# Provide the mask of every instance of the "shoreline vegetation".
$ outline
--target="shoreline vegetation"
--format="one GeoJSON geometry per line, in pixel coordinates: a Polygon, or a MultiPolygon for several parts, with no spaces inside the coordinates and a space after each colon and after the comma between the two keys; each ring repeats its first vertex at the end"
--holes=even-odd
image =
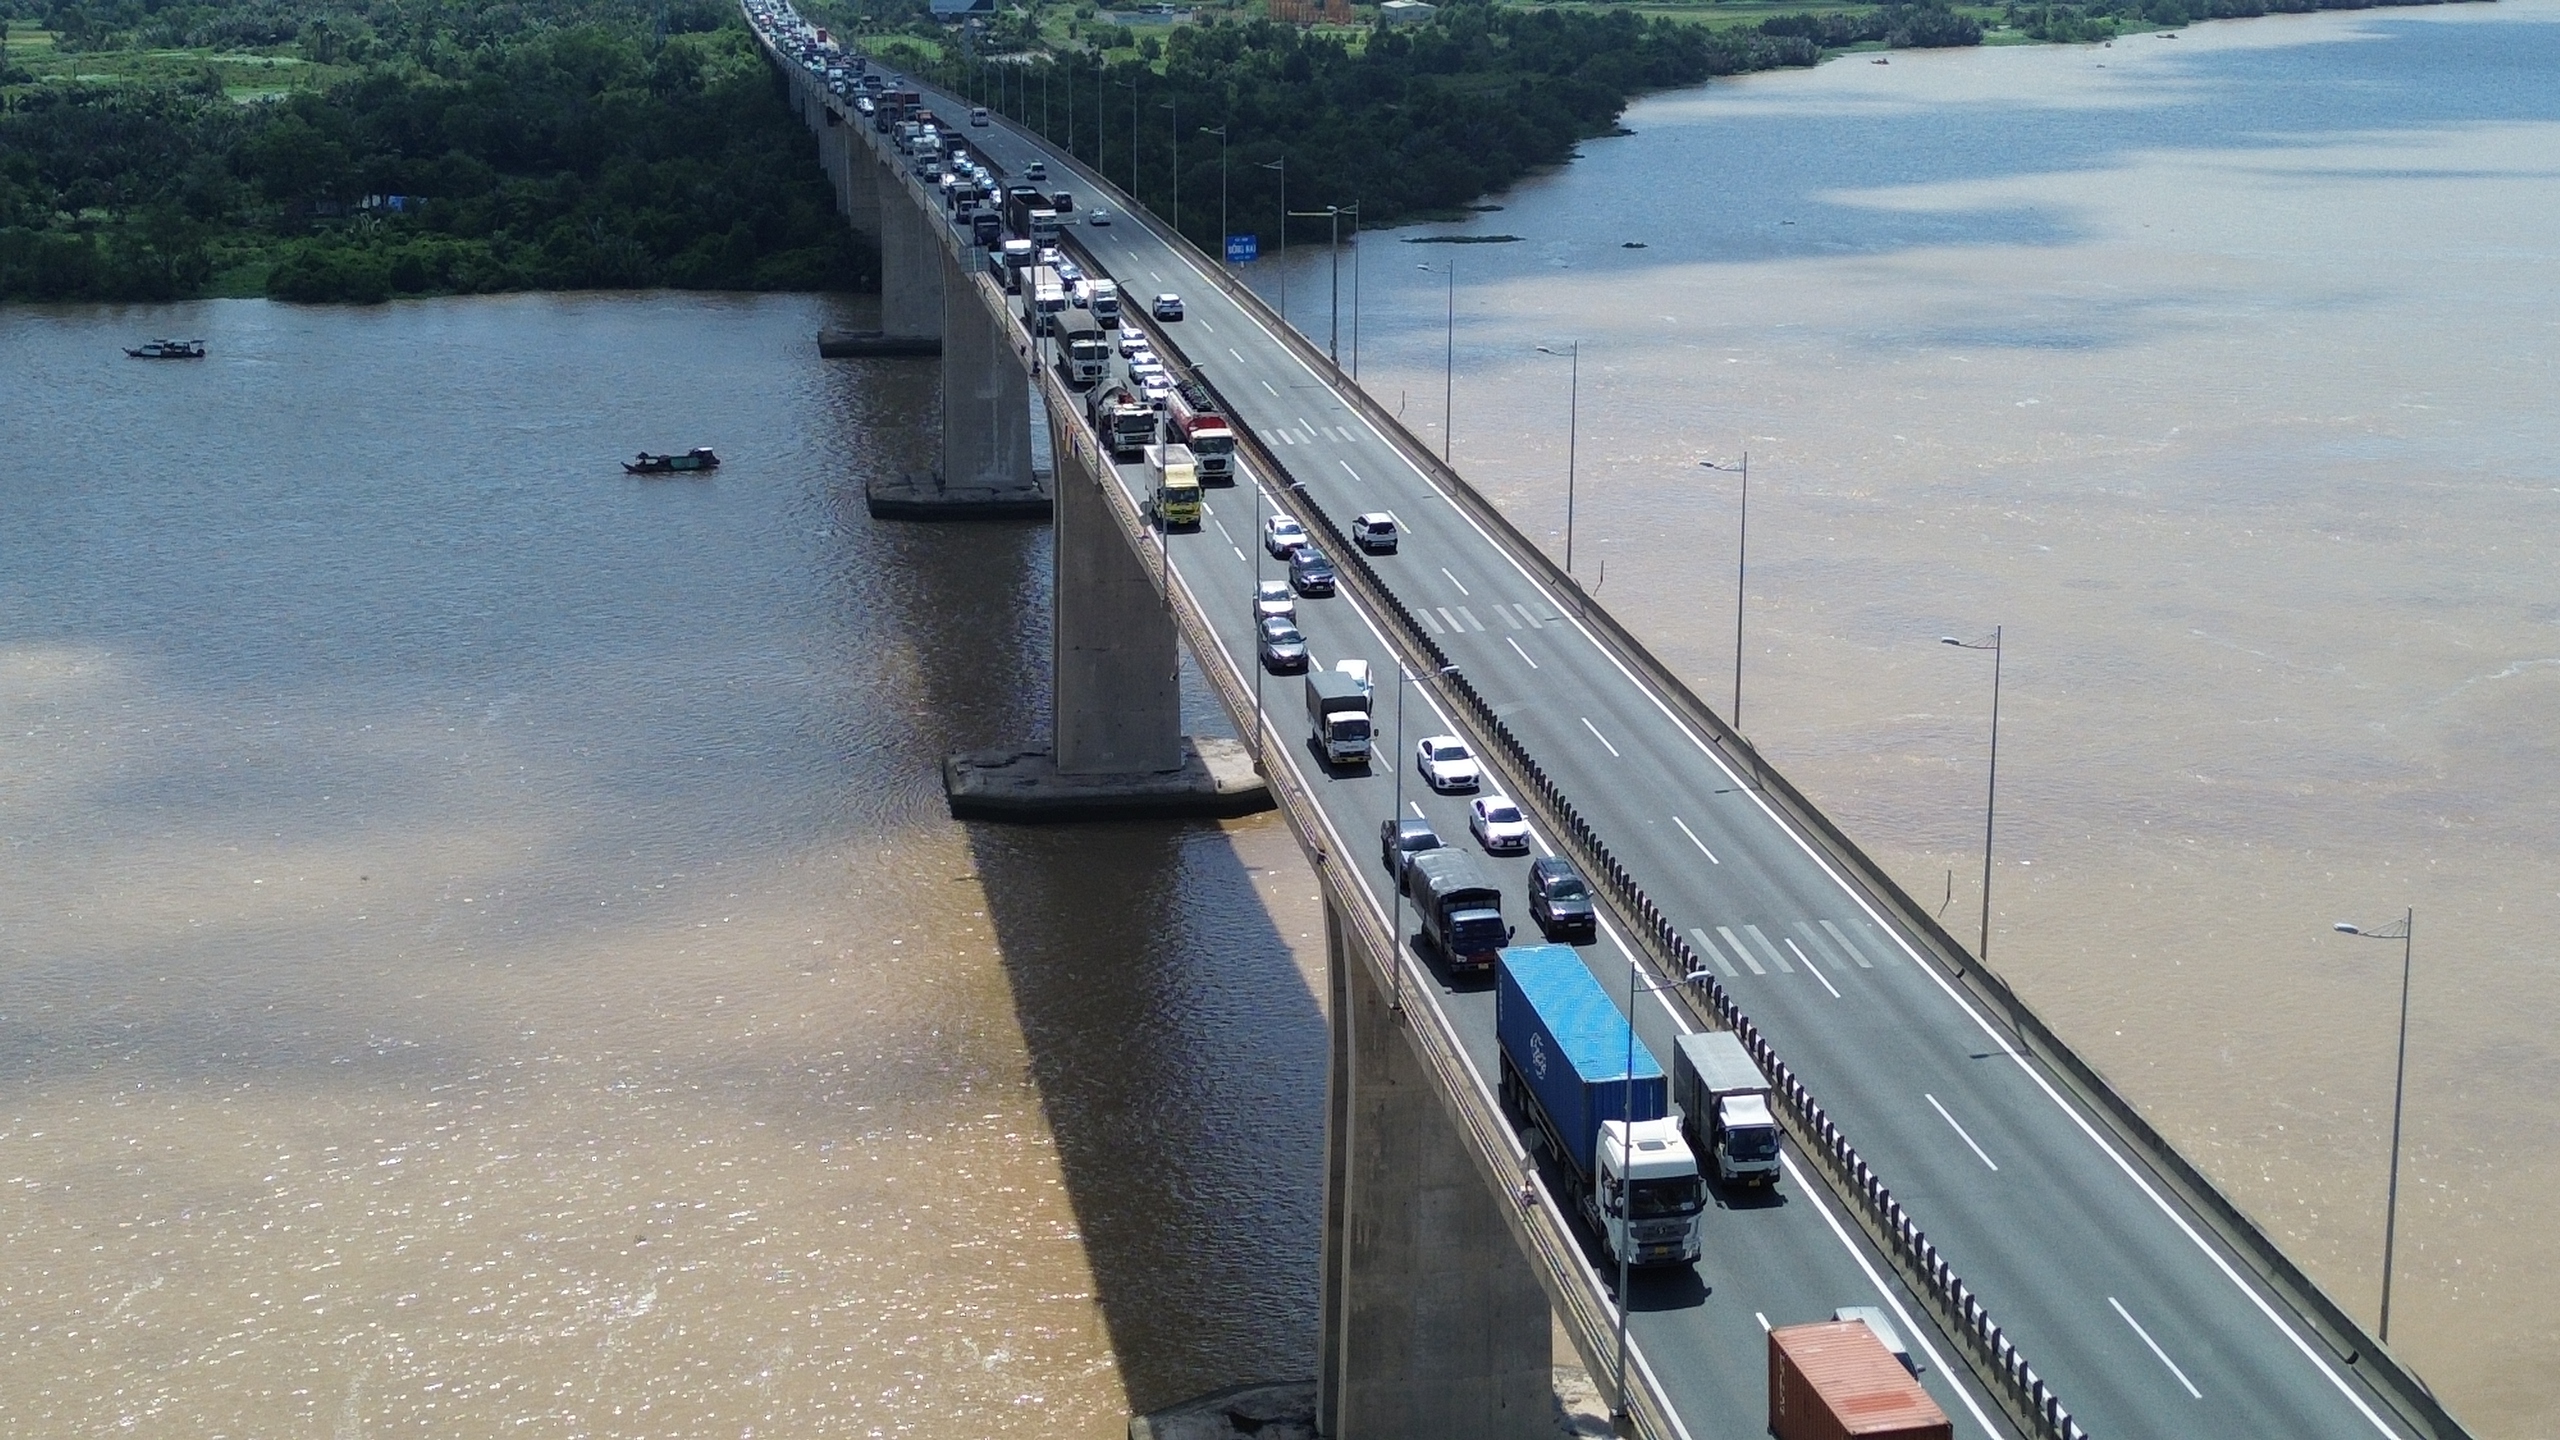
{"type": "MultiPolygon", "coordinates": [[[[877,253],[838,218],[828,185],[735,8],[722,0],[441,0],[0,0],[0,300],[164,301],[226,294],[359,304],[410,295],[602,288],[848,290],[877,288],[877,253]]],[[[1844,51],[2105,39],[2208,19],[2374,6],[2378,0],[2105,0],[1996,6],[1920,0],[1845,5],[1818,0],[1444,1],[1426,23],[1382,28],[1373,8],[1331,0],[1220,0],[1181,15],[1104,13],[1088,0],[1034,0],[954,28],[933,22],[923,0],[806,0],[803,12],[882,59],[1047,135],[1169,217],[1178,182],[1185,235],[1215,254],[1222,165],[1228,215],[1272,216],[1284,181],[1300,211],[1358,207],[1361,228],[1459,217],[1532,170],[1566,162],[1580,142],[1613,134],[1633,98],[1726,75],[1813,64],[1844,51]]],[[[1292,221],[1293,240],[1315,239],[1331,222],[1321,213],[1292,221]]]]}

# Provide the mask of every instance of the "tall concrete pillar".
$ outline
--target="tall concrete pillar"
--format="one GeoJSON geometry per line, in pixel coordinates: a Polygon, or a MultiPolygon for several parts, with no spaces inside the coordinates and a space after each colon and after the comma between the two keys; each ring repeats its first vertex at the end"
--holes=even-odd
{"type": "MultiPolygon", "coordinates": [[[[1140,547],[1145,541],[1126,532],[1098,488],[1089,441],[1078,447],[1067,432],[1072,422],[1058,416],[1051,421],[1056,471],[1054,503],[1053,763],[1060,774],[1131,774],[1182,770],[1186,762],[1177,667],[1178,632],[1140,547]]],[[[946,400],[945,435],[953,428],[946,400]]]]}
{"type": "Polygon", "coordinates": [[[853,228],[865,234],[879,237],[881,211],[879,187],[873,178],[877,165],[869,139],[871,133],[858,111],[848,116],[846,123],[834,132],[839,144],[838,169],[840,192],[844,201],[844,211],[853,228]]]}
{"type": "Polygon", "coordinates": [[[880,224],[882,271],[882,328],[885,335],[898,338],[940,339],[944,331],[943,280],[946,266],[942,248],[927,227],[934,222],[905,182],[884,162],[873,167],[880,224]]]}
{"type": "Polygon", "coordinates": [[[942,475],[945,488],[1036,495],[1029,431],[1028,340],[1024,329],[990,308],[987,287],[962,271],[947,249],[935,244],[942,261],[942,475]]]}
{"type": "Polygon", "coordinates": [[[1317,1429],[1338,1440],[1526,1440],[1553,1435],[1550,1306],[1526,1258],[1519,1253],[1494,1193],[1462,1144],[1454,1119],[1374,978],[1378,971],[1327,904],[1331,1037],[1317,1429]]]}

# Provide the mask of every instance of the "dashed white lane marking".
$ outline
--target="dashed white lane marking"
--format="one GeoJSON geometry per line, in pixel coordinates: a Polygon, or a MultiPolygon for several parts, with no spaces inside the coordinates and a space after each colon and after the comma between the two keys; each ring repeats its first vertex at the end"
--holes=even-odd
{"type": "Polygon", "coordinates": [[[1589,732],[1609,751],[1613,758],[1622,758],[1617,750],[1587,717],[1582,717],[1581,721],[1589,732]]]}
{"type": "Polygon", "coordinates": [[[1860,968],[1874,968],[1861,951],[1834,923],[1826,919],[1820,922],[1822,929],[1827,931],[1830,935],[1860,968]]]}
{"type": "Polygon", "coordinates": [[[1521,648],[1516,640],[1506,635],[1506,641],[1532,669],[1539,669],[1538,663],[1521,648]]]}
{"type": "Polygon", "coordinates": [[[2194,1399],[2201,1399],[2201,1395],[2180,1367],[2175,1364],[2152,1337],[2129,1313],[2115,1297],[2109,1296],[2109,1303],[2169,1370],[2194,1399]]]}
{"type": "Polygon", "coordinates": [[[1267,379],[1259,381],[1266,392],[1276,399],[1276,391],[1271,385],[1269,381],[1267,379]]]}
{"type": "Polygon", "coordinates": [[[1234,548],[1234,552],[1240,563],[1246,559],[1240,548],[1234,547],[1230,548],[1234,548]]]}
{"type": "Polygon", "coordinates": [[[1729,977],[1738,977],[1738,971],[1732,962],[1713,942],[1702,929],[1693,927],[1687,932],[1702,954],[1708,957],[1729,977]]]}
{"type": "MultiPolygon", "coordinates": [[[[1246,363],[1241,355],[1232,347],[1228,347],[1232,356],[1241,364],[1246,363]]],[[[1266,389],[1268,387],[1266,381],[1266,389]]]]}
{"type": "Polygon", "coordinates": [[[1482,632],[1487,628],[1472,613],[1467,606],[1456,607],[1458,613],[1468,624],[1473,631],[1482,632]]]}
{"type": "Polygon", "coordinates": [[[1836,999],[1842,998],[1841,993],[1832,984],[1813,961],[1809,955],[1790,938],[1783,937],[1788,948],[1814,977],[1836,999]]]}
{"type": "Polygon", "coordinates": [[[1456,580],[1455,576],[1444,566],[1441,571],[1460,592],[1462,596],[1467,596],[1471,598],[1471,593],[1463,583],[1456,580]]]}
{"type": "Polygon", "coordinates": [[[1673,821],[1701,852],[1714,864],[1721,864],[1720,860],[1715,854],[1685,823],[1680,816],[1672,815],[1673,821]]]}
{"type": "Polygon", "coordinates": [[[1717,926],[1717,932],[1723,937],[1734,953],[1754,975],[1765,975],[1767,970],[1744,943],[1728,926],[1717,926]]]}
{"type": "Polygon", "coordinates": [[[1764,1313],[1755,1310],[1754,1315],[1764,1332],[1768,1332],[1773,1328],[1764,1313]]]}
{"type": "Polygon", "coordinates": [[[1361,478],[1355,470],[1345,461],[1337,461],[1347,474],[1356,482],[1361,482],[1361,478]]]}
{"type": "Polygon", "coordinates": [[[1782,973],[1793,973],[1793,966],[1777,951],[1757,925],[1746,924],[1743,929],[1759,946],[1782,973]]]}
{"type": "Polygon", "coordinates": [[[1418,802],[1409,801],[1408,803],[1417,818],[1427,818],[1424,813],[1418,802]]]}
{"type": "Polygon", "coordinates": [[[1924,1099],[1940,1114],[1942,1118],[1965,1142],[1990,1170],[1997,1172],[1999,1167],[1934,1095],[1924,1092],[1924,1099]]]}

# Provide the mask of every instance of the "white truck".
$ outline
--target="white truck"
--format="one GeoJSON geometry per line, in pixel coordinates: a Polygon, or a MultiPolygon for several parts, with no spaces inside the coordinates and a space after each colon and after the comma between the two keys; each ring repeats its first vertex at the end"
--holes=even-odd
{"type": "Polygon", "coordinates": [[[1120,302],[1116,282],[1110,279],[1096,277],[1089,281],[1089,309],[1097,322],[1107,325],[1117,324],[1120,313],[1120,302]]]}
{"type": "Polygon", "coordinates": [[[1707,1031],[1680,1036],[1674,1057],[1673,1100],[1695,1153],[1711,1158],[1717,1178],[1724,1184],[1775,1185],[1780,1171],[1778,1126],[1769,1105],[1771,1086],[1737,1036],[1729,1031],[1707,1031]]]}
{"type": "Polygon", "coordinates": [[[1020,292],[1022,319],[1034,335],[1046,335],[1054,332],[1059,317],[1067,308],[1065,290],[1054,269],[1044,265],[1035,265],[1028,271],[1020,292]]]}
{"type": "Polygon", "coordinates": [[[1311,742],[1320,747],[1328,764],[1340,766],[1366,765],[1370,759],[1372,743],[1371,695],[1368,689],[1338,671],[1310,669],[1304,681],[1305,699],[1311,742]]]}

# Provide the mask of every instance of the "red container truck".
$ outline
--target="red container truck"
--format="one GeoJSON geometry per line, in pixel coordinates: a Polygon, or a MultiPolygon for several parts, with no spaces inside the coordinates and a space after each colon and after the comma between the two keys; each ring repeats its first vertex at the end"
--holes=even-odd
{"type": "Polygon", "coordinates": [[[1944,1412],[1863,1321],[1851,1320],[1777,1327],[1768,1332],[1769,1432],[1779,1440],[1952,1440],[1952,1427],[1944,1412]]]}

